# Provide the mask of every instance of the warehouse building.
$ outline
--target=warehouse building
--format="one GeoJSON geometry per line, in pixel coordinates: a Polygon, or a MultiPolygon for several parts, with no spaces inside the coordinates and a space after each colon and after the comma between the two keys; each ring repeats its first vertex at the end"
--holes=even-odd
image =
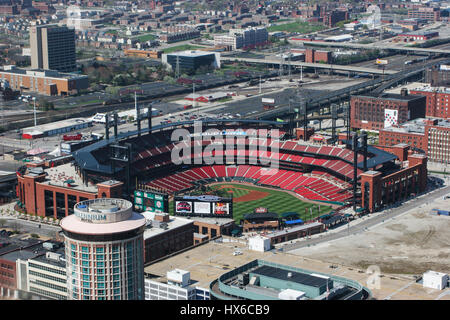
{"type": "Polygon", "coordinates": [[[380,94],[369,94],[354,96],[351,97],[350,105],[351,111],[351,127],[356,129],[375,130],[380,130],[392,126],[396,126],[413,119],[425,117],[426,103],[426,97],[408,94],[408,90],[402,90],[401,94],[386,93],[380,94]]]}

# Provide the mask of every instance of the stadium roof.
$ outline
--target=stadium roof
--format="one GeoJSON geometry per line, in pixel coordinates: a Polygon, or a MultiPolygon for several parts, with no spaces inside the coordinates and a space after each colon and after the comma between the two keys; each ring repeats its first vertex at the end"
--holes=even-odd
{"type": "Polygon", "coordinates": [[[266,212],[264,213],[250,213],[245,215],[244,218],[246,220],[258,219],[273,220],[278,220],[279,218],[277,214],[275,213],[266,212]]]}
{"type": "MultiPolygon", "coordinates": [[[[108,140],[104,139],[80,149],[73,153],[73,157],[77,163],[82,169],[111,174],[113,173],[109,165],[103,165],[99,163],[92,154],[91,152],[116,142],[133,136],[137,136],[139,130],[135,130],[124,133],[119,133],[117,137],[111,136],[108,140]]],[[[272,125],[284,125],[288,122],[282,122],[263,120],[239,119],[213,119],[209,120],[202,120],[202,123],[225,123],[223,122],[231,123],[236,122],[246,124],[255,124],[253,123],[272,125]]],[[[160,125],[156,125],[152,127],[152,131],[185,125],[193,125],[195,121],[191,120],[189,121],[184,121],[160,125]]],[[[148,133],[148,128],[141,128],[141,134],[148,133]]],[[[120,168],[116,168],[116,172],[120,171],[120,168]]]]}
{"type": "Polygon", "coordinates": [[[285,224],[290,225],[290,224],[294,224],[303,223],[303,220],[301,219],[295,219],[297,220],[293,220],[285,221],[285,224]]]}

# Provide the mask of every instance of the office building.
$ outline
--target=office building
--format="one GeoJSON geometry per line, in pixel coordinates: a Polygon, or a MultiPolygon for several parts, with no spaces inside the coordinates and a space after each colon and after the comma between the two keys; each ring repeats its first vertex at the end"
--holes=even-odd
{"type": "Polygon", "coordinates": [[[175,52],[177,53],[162,54],[162,63],[169,67],[171,70],[177,71],[177,65],[180,72],[194,72],[201,67],[220,68],[220,53],[214,52],[209,52],[197,50],[187,50],[189,51],[175,52]]]}
{"type": "Polygon", "coordinates": [[[41,244],[45,252],[35,257],[24,260],[19,259],[16,261],[17,269],[17,286],[19,290],[31,293],[33,297],[40,297],[41,299],[60,300],[67,300],[67,285],[66,262],[64,255],[64,248],[63,243],[47,242],[41,244]]]}
{"type": "Polygon", "coordinates": [[[146,220],[146,228],[144,232],[144,263],[150,263],[165,257],[175,252],[191,247],[194,243],[194,222],[190,219],[174,216],[170,216],[166,213],[158,213],[146,211],[142,213],[146,220]]]}
{"type": "Polygon", "coordinates": [[[379,144],[385,146],[390,146],[402,143],[408,145],[425,153],[431,162],[450,163],[450,120],[434,119],[428,119],[420,118],[405,123],[398,127],[390,127],[379,131],[379,144]]]}
{"type": "Polygon", "coordinates": [[[88,200],[77,203],[74,208],[74,214],[62,219],[60,224],[65,238],[68,299],[73,300],[144,300],[144,285],[143,234],[146,222],[144,217],[132,211],[132,203],[122,199],[102,198],[100,199],[88,200]]]}
{"type": "Polygon", "coordinates": [[[71,72],[76,71],[75,31],[74,29],[70,29],[65,26],[60,27],[56,25],[32,25],[30,29],[31,65],[33,69],[56,70],[62,72],[71,72]]]}
{"type": "Polygon", "coordinates": [[[209,290],[207,289],[194,286],[191,282],[190,276],[190,272],[185,270],[175,269],[176,270],[168,271],[166,277],[146,278],[145,281],[145,300],[209,300],[209,290]]]}
{"type": "Polygon", "coordinates": [[[214,36],[214,46],[224,46],[229,47],[233,50],[240,49],[246,49],[258,47],[266,44],[268,40],[268,33],[266,28],[258,27],[250,27],[245,29],[230,29],[228,35],[218,35],[214,36]]]}

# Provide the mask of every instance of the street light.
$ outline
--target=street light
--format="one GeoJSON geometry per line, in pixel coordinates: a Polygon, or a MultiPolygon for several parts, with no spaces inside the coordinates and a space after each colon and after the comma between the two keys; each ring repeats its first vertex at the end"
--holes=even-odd
{"type": "Polygon", "coordinates": [[[36,97],[31,98],[33,99],[34,105],[34,125],[36,128],[37,124],[36,111],[36,97]]]}

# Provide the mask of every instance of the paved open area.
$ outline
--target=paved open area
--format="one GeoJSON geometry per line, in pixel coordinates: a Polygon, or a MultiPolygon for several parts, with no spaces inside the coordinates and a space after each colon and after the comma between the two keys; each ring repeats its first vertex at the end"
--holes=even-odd
{"type": "Polygon", "coordinates": [[[450,198],[445,199],[441,196],[432,201],[428,201],[418,205],[405,213],[369,228],[363,232],[354,233],[336,240],[303,247],[289,252],[300,256],[329,261],[331,263],[338,263],[364,269],[371,265],[377,265],[382,272],[393,274],[420,275],[427,270],[431,270],[448,273],[450,264],[450,220],[448,216],[429,215],[432,208],[445,209],[450,208],[450,198]]]}
{"type": "MultiPolygon", "coordinates": [[[[366,270],[344,265],[332,265],[328,262],[287,253],[279,253],[275,251],[262,253],[248,250],[245,244],[238,242],[225,242],[221,243],[211,242],[145,267],[145,272],[156,277],[153,279],[164,281],[166,276],[166,272],[175,268],[190,271],[193,285],[204,288],[208,288],[210,282],[216,279],[222,274],[255,259],[260,259],[297,267],[313,271],[327,273],[355,280],[365,286],[372,283],[366,270]],[[237,248],[244,254],[235,256],[233,253],[237,248]]],[[[450,295],[442,295],[443,291],[423,288],[420,283],[416,283],[414,279],[410,277],[389,275],[382,273],[379,279],[379,288],[370,288],[374,298],[379,300],[386,299],[398,300],[409,299],[422,299],[433,300],[438,298],[443,299],[449,299],[450,295]]]]}

